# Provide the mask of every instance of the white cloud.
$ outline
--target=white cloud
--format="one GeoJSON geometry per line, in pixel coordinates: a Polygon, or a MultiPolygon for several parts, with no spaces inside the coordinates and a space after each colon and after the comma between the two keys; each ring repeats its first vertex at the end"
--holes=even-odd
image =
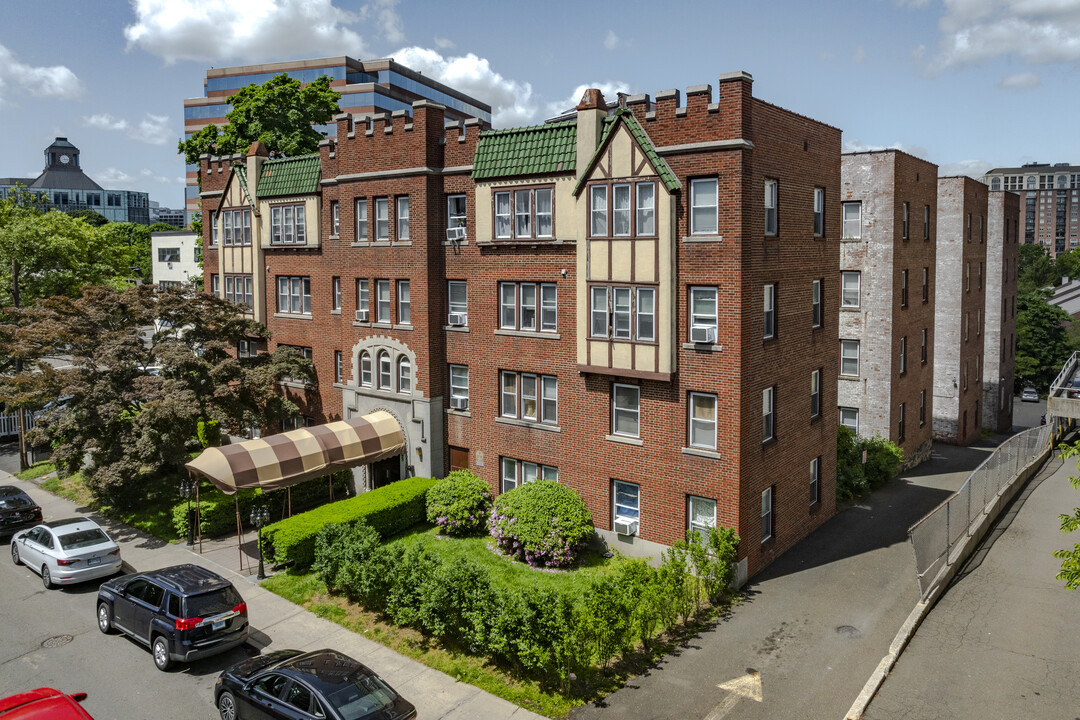
{"type": "Polygon", "coordinates": [[[436,50],[418,47],[408,47],[391,54],[395,60],[438,81],[489,104],[492,108],[493,125],[497,127],[508,127],[527,123],[534,118],[538,107],[532,102],[532,85],[508,79],[491,69],[489,61],[471,53],[456,57],[444,56],[436,50]]]}
{"type": "Polygon", "coordinates": [[[126,120],[114,117],[105,113],[83,117],[83,125],[109,131],[121,131],[134,140],[148,144],[162,145],[169,141],[172,135],[169,125],[169,117],[165,115],[155,115],[147,113],[143,119],[135,123],[131,123],[126,120]]]}
{"type": "Polygon", "coordinates": [[[1013,56],[1031,65],[1080,62],[1080,0],[944,0],[945,14],[938,23],[942,34],[938,55],[930,62],[929,71],[939,71],[949,67],[979,64],[1001,56],[1013,56]]]}
{"type": "Polygon", "coordinates": [[[999,88],[1018,91],[1040,87],[1042,83],[1038,74],[1031,72],[1023,72],[1006,76],[997,85],[999,88]]]}
{"type": "Polygon", "coordinates": [[[446,50],[455,48],[455,43],[449,39],[436,36],[434,39],[434,44],[437,50],[446,50]]]}
{"type": "Polygon", "coordinates": [[[939,166],[939,176],[951,176],[964,175],[977,179],[983,175],[995,165],[985,160],[963,160],[961,161],[947,163],[939,166]]]}
{"type": "Polygon", "coordinates": [[[184,185],[186,181],[184,177],[180,176],[174,177],[169,177],[156,174],[154,171],[148,168],[145,168],[139,172],[140,177],[162,184],[175,185],[184,185]]]}
{"type": "Polygon", "coordinates": [[[398,0],[374,0],[361,8],[360,17],[362,21],[372,18],[376,21],[384,40],[391,43],[401,43],[405,38],[402,20],[395,10],[398,0]]]}
{"type": "Polygon", "coordinates": [[[187,0],[181,3],[170,0],[132,0],[136,20],[123,29],[129,48],[137,47],[170,63],[183,60],[211,63],[229,60],[257,62],[299,55],[330,56],[342,54],[358,57],[367,56],[367,47],[362,37],[348,26],[362,20],[361,15],[367,15],[381,31],[401,37],[400,18],[395,23],[394,0],[378,0],[362,9],[359,15],[334,7],[332,0],[248,0],[241,2],[226,0],[187,0]]]}
{"type": "Polygon", "coordinates": [[[866,61],[867,57],[866,51],[862,45],[861,45],[856,48],[854,55],[853,53],[852,62],[855,64],[862,64],[866,61]]]}
{"type": "Polygon", "coordinates": [[[109,167],[102,172],[95,174],[94,178],[101,184],[108,189],[130,189],[135,178],[123,171],[113,167],[109,167]]]}
{"type": "Polygon", "coordinates": [[[0,104],[3,104],[7,88],[12,87],[37,97],[53,97],[65,99],[76,99],[82,96],[84,89],[82,83],[74,73],[65,66],[31,66],[18,62],[12,52],[0,44],[0,104]]]}
{"type": "Polygon", "coordinates": [[[868,152],[895,149],[920,158],[929,160],[927,149],[921,146],[911,145],[900,142],[896,142],[885,145],[866,143],[857,138],[845,139],[842,144],[842,152],[848,153],[855,152],[868,152]]]}
{"type": "Polygon", "coordinates": [[[619,38],[614,31],[609,29],[606,34],[605,38],[603,42],[605,47],[609,50],[615,50],[619,42],[619,38]]]}
{"type": "Polygon", "coordinates": [[[619,92],[629,93],[629,87],[625,82],[617,81],[609,81],[607,82],[597,82],[578,85],[568,96],[561,100],[546,103],[546,113],[549,117],[558,115],[574,109],[580,101],[586,90],[592,88],[599,88],[608,106],[616,105],[619,92]]]}

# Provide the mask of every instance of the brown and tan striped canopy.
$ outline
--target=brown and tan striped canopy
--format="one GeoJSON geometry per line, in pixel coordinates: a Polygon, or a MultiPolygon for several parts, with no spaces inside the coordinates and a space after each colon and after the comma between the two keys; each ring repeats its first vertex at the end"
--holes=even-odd
{"type": "Polygon", "coordinates": [[[204,476],[225,493],[230,495],[244,488],[279,489],[336,471],[374,462],[401,454],[405,447],[403,432],[396,419],[386,411],[316,426],[308,427],[225,446],[208,448],[186,465],[190,472],[204,476]]]}

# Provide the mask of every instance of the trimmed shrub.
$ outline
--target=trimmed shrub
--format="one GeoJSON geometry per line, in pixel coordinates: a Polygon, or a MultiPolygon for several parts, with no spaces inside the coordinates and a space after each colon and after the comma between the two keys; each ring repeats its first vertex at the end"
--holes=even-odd
{"type": "Polygon", "coordinates": [[[872,489],[883,484],[895,476],[903,459],[903,451],[895,444],[886,438],[876,436],[861,443],[867,454],[867,458],[864,470],[867,481],[872,489]]]}
{"type": "Polygon", "coordinates": [[[426,494],[435,481],[428,478],[416,477],[396,482],[342,501],[328,504],[315,509],[269,525],[263,531],[264,549],[277,565],[291,564],[299,568],[308,568],[314,561],[316,536],[321,528],[328,523],[350,524],[362,518],[383,537],[388,537],[409,528],[426,518],[426,494]]]}
{"type": "Polygon", "coordinates": [[[380,546],[379,534],[361,519],[350,525],[345,525],[334,523],[324,526],[316,535],[316,549],[313,570],[331,591],[348,588],[347,593],[351,599],[358,599],[353,570],[366,566],[371,556],[380,546]]]}
{"type": "Polygon", "coordinates": [[[572,489],[555,481],[537,480],[522,485],[497,497],[492,508],[489,525],[491,535],[504,553],[526,562],[531,566],[564,567],[574,563],[580,550],[593,534],[592,517],[580,495],[572,489]]]}
{"type": "Polygon", "coordinates": [[[838,427],[837,450],[837,476],[836,491],[837,499],[846,500],[863,494],[870,489],[866,479],[861,459],[861,446],[854,432],[848,427],[841,425],[838,427]]]}
{"type": "Polygon", "coordinates": [[[204,448],[220,446],[223,438],[219,421],[215,420],[199,420],[197,426],[197,437],[200,444],[204,448]]]}
{"type": "Polygon", "coordinates": [[[490,510],[492,494],[487,482],[468,470],[454,470],[445,478],[436,482],[427,495],[427,521],[439,526],[439,532],[450,535],[462,535],[471,533],[484,527],[490,510]]]}

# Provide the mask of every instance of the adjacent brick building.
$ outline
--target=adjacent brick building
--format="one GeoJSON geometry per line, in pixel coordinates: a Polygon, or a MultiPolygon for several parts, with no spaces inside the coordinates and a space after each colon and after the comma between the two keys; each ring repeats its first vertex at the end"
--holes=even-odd
{"type": "Polygon", "coordinates": [[[897,150],[845,154],[842,158],[840,277],[841,300],[839,317],[840,361],[837,397],[841,422],[863,437],[881,436],[894,442],[903,450],[905,466],[912,466],[929,458],[932,442],[936,254],[937,242],[937,166],[897,150]]]}
{"type": "Polygon", "coordinates": [[[287,387],[313,423],[385,409],[400,420],[408,448],[404,457],[364,469],[359,481],[370,488],[410,473],[436,475],[467,466],[501,492],[538,477],[554,478],[582,492],[600,534],[625,553],[651,554],[701,526],[718,523],[738,530],[743,573],[754,574],[834,513],[837,404],[832,376],[838,366],[840,131],[757,99],[749,75],[740,71],[682,93],[674,90],[627,98],[624,107],[609,108],[598,90],[587,90],[572,120],[492,132],[475,119],[445,126],[445,108],[420,100],[407,112],[360,117],[344,113],[317,157],[271,159],[258,146],[245,158],[203,158],[202,202],[218,219],[205,228],[207,274],[236,275],[251,275],[253,314],[273,331],[272,344],[305,347],[318,371],[315,385],[287,387]],[[244,234],[236,248],[236,218],[244,234]]]}
{"type": "Polygon", "coordinates": [[[962,176],[938,178],[936,318],[934,332],[934,375],[933,430],[935,439],[958,444],[968,444],[980,438],[983,426],[982,389],[986,305],[987,219],[987,187],[978,181],[962,176]]]}
{"type": "Polygon", "coordinates": [[[1020,203],[1020,197],[1015,193],[1006,191],[992,192],[988,192],[988,211],[986,257],[984,352],[983,375],[983,426],[996,432],[1006,432],[1011,429],[1015,375],[1016,321],[1020,203]]]}

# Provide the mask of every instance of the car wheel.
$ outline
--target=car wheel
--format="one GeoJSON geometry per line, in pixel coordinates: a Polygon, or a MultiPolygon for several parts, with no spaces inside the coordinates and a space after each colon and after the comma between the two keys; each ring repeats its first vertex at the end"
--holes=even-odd
{"type": "Polygon", "coordinates": [[[13,563],[17,566],[21,564],[21,562],[17,545],[13,543],[11,546],[11,555],[13,563]]]}
{"type": "Polygon", "coordinates": [[[112,629],[110,613],[107,603],[103,602],[98,604],[97,613],[98,627],[101,632],[106,634],[110,633],[112,629]]]}
{"type": "Polygon", "coordinates": [[[159,670],[164,671],[168,669],[170,665],[170,661],[168,645],[166,638],[159,635],[153,640],[152,647],[153,657],[155,665],[159,670]]]}
{"type": "Polygon", "coordinates": [[[221,720],[238,720],[237,709],[235,696],[228,690],[222,692],[218,699],[218,709],[221,720]]]}
{"type": "Polygon", "coordinates": [[[48,590],[53,588],[54,586],[51,579],[51,575],[49,569],[47,565],[43,565],[41,571],[41,577],[44,588],[48,590]]]}

